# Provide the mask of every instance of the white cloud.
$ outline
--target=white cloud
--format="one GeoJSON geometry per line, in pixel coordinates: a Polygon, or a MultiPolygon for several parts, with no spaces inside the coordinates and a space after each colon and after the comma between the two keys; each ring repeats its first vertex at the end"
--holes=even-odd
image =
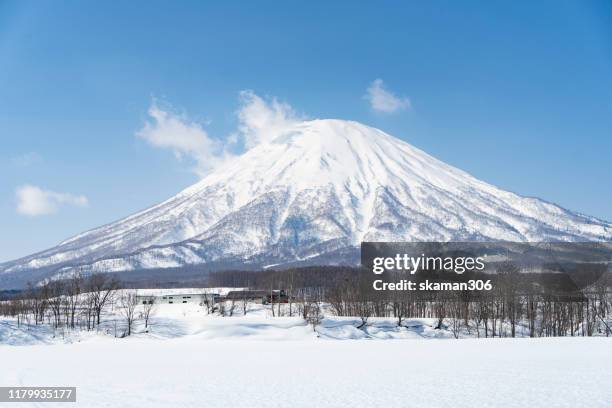
{"type": "Polygon", "coordinates": [[[16,189],[17,208],[17,212],[24,215],[35,216],[55,213],[63,205],[71,205],[80,207],[84,207],[88,205],[88,199],[83,195],[75,195],[67,193],[60,193],[42,189],[36,186],[28,185],[24,185],[16,189]]]}
{"type": "Polygon", "coordinates": [[[290,105],[283,102],[279,102],[276,98],[272,98],[269,102],[263,99],[250,90],[245,90],[240,92],[240,98],[241,106],[237,113],[239,121],[239,132],[243,136],[245,143],[245,147],[248,149],[261,143],[270,141],[277,137],[290,128],[299,120],[298,116],[290,105]]]}
{"type": "Polygon", "coordinates": [[[155,147],[171,149],[179,160],[186,156],[192,158],[196,163],[195,172],[201,176],[220,164],[230,156],[223,143],[218,140],[211,138],[201,124],[190,120],[183,114],[174,113],[169,109],[164,109],[158,106],[157,102],[153,101],[148,111],[150,120],[135,134],[155,147]]]}
{"type": "Polygon", "coordinates": [[[386,89],[382,79],[375,79],[367,89],[367,93],[365,97],[369,102],[371,107],[374,111],[386,113],[391,113],[410,108],[410,100],[406,97],[399,97],[386,89]]]}
{"type": "Polygon", "coordinates": [[[175,113],[170,107],[161,108],[154,99],[148,111],[148,119],[140,130],[136,132],[137,136],[155,147],[171,149],[179,160],[188,157],[197,163],[193,170],[201,177],[205,176],[208,172],[236,156],[229,152],[237,150],[241,140],[244,144],[244,149],[247,150],[261,143],[270,141],[284,132],[299,120],[296,114],[289,104],[280,102],[275,98],[265,99],[260,97],[250,90],[240,91],[239,97],[240,107],[236,113],[238,120],[238,129],[230,134],[223,140],[211,137],[203,125],[189,119],[185,114],[175,113]]]}

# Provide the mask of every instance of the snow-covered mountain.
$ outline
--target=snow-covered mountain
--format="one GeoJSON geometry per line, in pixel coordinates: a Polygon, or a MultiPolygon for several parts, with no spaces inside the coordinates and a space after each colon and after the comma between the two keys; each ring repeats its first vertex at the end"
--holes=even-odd
{"type": "Polygon", "coordinates": [[[358,262],[356,247],[363,241],[458,241],[471,240],[540,241],[612,241],[612,223],[571,212],[551,203],[501,190],[442,162],[414,147],[381,131],[352,121],[332,120],[314,120],[299,123],[271,142],[259,145],[222,166],[197,183],[162,203],[118,221],[75,236],[46,251],[0,265],[0,279],[11,275],[33,273],[38,277],[70,273],[77,264],[82,271],[122,271],[147,268],[174,267],[190,264],[249,264],[256,267],[299,262],[331,263],[342,260],[358,262]]]}

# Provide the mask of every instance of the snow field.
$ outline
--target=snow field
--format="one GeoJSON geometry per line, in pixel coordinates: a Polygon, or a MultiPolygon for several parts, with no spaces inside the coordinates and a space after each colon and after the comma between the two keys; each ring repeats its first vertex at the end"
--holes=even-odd
{"type": "MultiPolygon", "coordinates": [[[[148,333],[140,322],[130,338],[114,338],[113,330],[123,331],[122,322],[109,313],[98,331],[54,331],[47,326],[17,326],[14,320],[0,319],[0,386],[77,386],[77,407],[199,407],[210,405],[225,407],[291,406],[296,407],[534,407],[612,407],[612,339],[583,337],[524,339],[454,339],[449,330],[434,330],[435,321],[430,319],[407,319],[403,328],[398,328],[393,319],[372,319],[365,329],[357,329],[358,318],[326,317],[316,332],[299,317],[271,317],[269,308],[251,303],[245,317],[238,306],[233,317],[208,315],[204,307],[196,304],[159,304],[148,333]],[[371,341],[377,339],[395,339],[391,341],[371,341]]],[[[22,402],[19,407],[39,406],[22,402]]],[[[65,405],[45,403],[49,407],[65,405]]]]}

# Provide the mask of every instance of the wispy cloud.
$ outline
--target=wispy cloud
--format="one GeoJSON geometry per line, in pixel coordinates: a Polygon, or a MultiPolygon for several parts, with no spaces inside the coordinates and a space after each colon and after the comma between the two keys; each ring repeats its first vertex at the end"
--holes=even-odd
{"type": "Polygon", "coordinates": [[[275,98],[271,98],[267,101],[260,97],[250,90],[245,90],[240,93],[240,100],[241,106],[237,113],[239,121],[239,132],[244,137],[245,145],[247,149],[257,145],[261,143],[270,141],[282,134],[299,120],[299,117],[290,105],[284,102],[280,102],[275,98]]]}
{"type": "Polygon", "coordinates": [[[174,112],[170,106],[163,108],[154,99],[148,111],[149,120],[145,121],[144,127],[135,134],[155,147],[171,149],[179,161],[188,156],[197,163],[193,170],[198,174],[202,176],[225,160],[229,155],[221,141],[210,137],[202,124],[191,120],[184,114],[174,112]]]}
{"type": "Polygon", "coordinates": [[[42,162],[42,156],[36,152],[28,152],[26,153],[12,157],[11,160],[12,164],[19,167],[26,167],[42,162]]]}
{"type": "Polygon", "coordinates": [[[409,109],[411,105],[410,100],[406,97],[399,97],[385,88],[385,85],[382,79],[376,79],[368,86],[365,98],[369,101],[371,109],[377,112],[388,113],[393,113],[405,109],[409,109]]]}
{"type": "Polygon", "coordinates": [[[172,107],[167,104],[163,107],[154,99],[149,107],[147,120],[142,128],[136,132],[137,136],[155,147],[171,149],[179,161],[186,157],[195,161],[196,165],[192,170],[202,177],[236,155],[232,152],[248,150],[262,143],[268,142],[279,136],[299,120],[298,116],[289,104],[279,101],[275,98],[262,98],[250,90],[244,90],[239,93],[239,108],[236,112],[238,123],[237,129],[224,138],[215,138],[210,135],[203,124],[192,120],[185,113],[177,113],[172,107]]]}
{"type": "Polygon", "coordinates": [[[19,214],[30,216],[34,216],[50,214],[56,213],[61,206],[68,205],[83,207],[88,206],[88,200],[86,196],[82,195],[75,195],[68,193],[61,193],[42,189],[36,186],[30,185],[23,185],[16,189],[17,208],[16,209],[19,214]]]}

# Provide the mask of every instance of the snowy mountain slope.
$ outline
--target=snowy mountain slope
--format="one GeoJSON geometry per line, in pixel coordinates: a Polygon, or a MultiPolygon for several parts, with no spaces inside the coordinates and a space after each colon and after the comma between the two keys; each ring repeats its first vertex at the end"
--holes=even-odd
{"type": "Polygon", "coordinates": [[[250,262],[257,265],[282,264],[316,258],[357,246],[361,241],[450,240],[567,241],[612,240],[612,224],[594,218],[571,212],[539,199],[522,197],[476,179],[379,130],[355,122],[336,120],[316,120],[298,123],[289,131],[271,142],[253,148],[165,202],[118,221],[73,237],[46,251],[0,265],[0,276],[44,270],[46,274],[69,273],[75,264],[85,271],[113,271],[219,262],[250,262]]]}

